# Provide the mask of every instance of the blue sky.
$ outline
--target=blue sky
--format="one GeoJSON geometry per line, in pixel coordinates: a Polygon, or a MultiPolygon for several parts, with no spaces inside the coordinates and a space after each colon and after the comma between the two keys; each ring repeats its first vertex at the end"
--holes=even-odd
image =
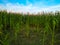
{"type": "Polygon", "coordinates": [[[12,3],[13,4],[17,3],[21,4],[26,5],[29,3],[33,4],[33,5],[37,3],[37,4],[40,3],[44,3],[44,4],[49,6],[54,5],[60,4],[60,0],[0,0],[0,4],[12,3]]]}
{"type": "Polygon", "coordinates": [[[45,11],[52,11],[59,10],[60,12],[60,0],[0,0],[0,9],[6,9],[7,11],[20,12],[34,12],[45,11]],[[50,10],[50,9],[51,9],[52,10],[50,10]],[[25,10],[26,10],[27,11],[25,11],[25,10]]]}

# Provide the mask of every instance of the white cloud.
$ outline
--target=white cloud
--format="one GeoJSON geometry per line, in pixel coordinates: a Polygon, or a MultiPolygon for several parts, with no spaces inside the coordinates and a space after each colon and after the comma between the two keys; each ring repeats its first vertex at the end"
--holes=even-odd
{"type": "Polygon", "coordinates": [[[32,5],[34,4],[25,5],[17,3],[15,4],[8,3],[5,5],[1,5],[0,3],[0,9],[4,10],[5,9],[9,12],[17,12],[21,13],[21,12],[25,13],[29,12],[30,13],[35,13],[33,14],[44,11],[47,12],[53,11],[53,12],[57,10],[60,11],[60,5],[50,6],[43,7],[41,8],[38,6],[32,5]]]}

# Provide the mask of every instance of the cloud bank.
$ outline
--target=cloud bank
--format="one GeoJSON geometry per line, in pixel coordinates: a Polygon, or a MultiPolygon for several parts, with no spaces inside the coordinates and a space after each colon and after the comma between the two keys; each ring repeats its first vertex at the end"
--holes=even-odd
{"type": "Polygon", "coordinates": [[[5,4],[7,5],[0,4],[0,10],[7,10],[7,12],[12,12],[21,13],[25,13],[29,12],[30,13],[35,13],[33,14],[44,11],[45,12],[49,12],[53,11],[51,12],[60,11],[60,5],[48,6],[42,7],[31,4],[25,5],[17,3],[14,4],[10,3],[5,4]]]}

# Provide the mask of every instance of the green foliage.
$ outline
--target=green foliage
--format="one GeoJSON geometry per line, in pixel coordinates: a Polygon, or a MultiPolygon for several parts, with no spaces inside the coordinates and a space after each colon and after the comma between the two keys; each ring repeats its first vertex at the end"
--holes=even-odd
{"type": "Polygon", "coordinates": [[[48,13],[49,14],[44,14],[38,15],[40,14],[34,15],[27,14],[27,15],[12,13],[8,13],[4,11],[2,13],[0,10],[0,44],[3,45],[60,45],[60,13],[58,12],[54,14],[48,13]]]}

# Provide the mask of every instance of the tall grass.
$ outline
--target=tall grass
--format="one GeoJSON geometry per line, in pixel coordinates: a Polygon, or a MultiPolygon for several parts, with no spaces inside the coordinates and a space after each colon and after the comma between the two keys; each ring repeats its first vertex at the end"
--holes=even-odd
{"type": "Polygon", "coordinates": [[[4,11],[2,13],[0,10],[0,44],[3,45],[60,45],[60,37],[59,39],[60,35],[60,13],[59,12],[53,13],[55,14],[50,13],[44,14],[44,13],[40,15],[40,14],[35,15],[25,14],[26,15],[13,13],[8,13],[4,11]]]}

